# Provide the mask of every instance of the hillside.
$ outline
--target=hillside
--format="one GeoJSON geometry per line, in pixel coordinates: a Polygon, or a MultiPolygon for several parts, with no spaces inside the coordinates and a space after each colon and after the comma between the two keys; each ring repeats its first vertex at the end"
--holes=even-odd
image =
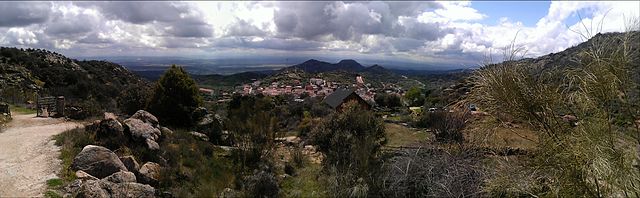
{"type": "Polygon", "coordinates": [[[254,82],[252,80],[262,79],[268,75],[256,72],[244,72],[228,75],[221,75],[217,74],[207,75],[191,75],[197,83],[206,87],[214,88],[231,88],[237,85],[254,82]]]}
{"type": "Polygon", "coordinates": [[[0,52],[0,88],[2,92],[2,97],[14,103],[19,103],[29,100],[35,100],[36,93],[42,96],[53,95],[61,95],[66,97],[68,102],[82,102],[88,100],[95,100],[106,106],[112,104],[119,95],[121,91],[130,85],[147,82],[120,65],[105,61],[80,61],[68,58],[58,53],[39,49],[24,49],[1,47],[0,52]]]}
{"type": "Polygon", "coordinates": [[[313,59],[309,60],[304,62],[293,66],[282,69],[283,70],[299,69],[305,72],[312,73],[318,73],[332,71],[340,70],[353,72],[358,71],[365,69],[366,68],[354,60],[346,59],[348,60],[342,60],[339,62],[334,64],[322,61],[320,61],[313,59]]]}

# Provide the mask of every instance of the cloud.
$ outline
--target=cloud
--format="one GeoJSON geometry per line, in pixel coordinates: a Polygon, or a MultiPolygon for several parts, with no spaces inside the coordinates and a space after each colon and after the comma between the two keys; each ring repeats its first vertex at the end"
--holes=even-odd
{"type": "Polygon", "coordinates": [[[509,45],[517,33],[516,44],[527,47],[530,56],[538,56],[562,50],[585,40],[574,30],[590,36],[598,32],[624,31],[624,21],[640,15],[639,2],[552,2],[545,15],[534,25],[527,26],[506,17],[500,19],[497,24],[488,24],[482,20],[488,16],[474,9],[473,2],[363,2],[359,1],[317,2],[165,2],[55,2],[0,2],[0,44],[21,47],[32,47],[59,50],[65,54],[90,56],[104,54],[138,55],[147,54],[171,54],[179,56],[185,53],[216,54],[233,54],[242,51],[267,54],[280,53],[287,54],[306,53],[323,55],[333,53],[347,56],[393,57],[400,60],[450,65],[480,62],[485,54],[499,55],[503,47],[509,45]],[[581,23],[594,24],[594,29],[584,29],[581,23]],[[577,23],[573,23],[578,13],[584,18],[577,23]]]}
{"type": "Polygon", "coordinates": [[[0,2],[0,27],[16,27],[29,26],[27,25],[42,23],[48,20],[51,12],[50,3],[44,2],[32,2],[28,3],[20,2],[0,2]]]}
{"type": "Polygon", "coordinates": [[[267,33],[256,26],[246,21],[241,19],[236,19],[238,20],[234,23],[227,26],[225,35],[228,36],[263,36],[267,33]]]}

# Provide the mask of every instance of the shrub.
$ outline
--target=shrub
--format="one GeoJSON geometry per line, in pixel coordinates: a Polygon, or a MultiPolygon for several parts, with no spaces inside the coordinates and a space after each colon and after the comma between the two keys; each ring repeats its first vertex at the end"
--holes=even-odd
{"type": "Polygon", "coordinates": [[[354,102],[348,102],[342,113],[335,112],[325,119],[312,133],[310,138],[312,142],[317,145],[319,151],[323,152],[326,156],[323,162],[324,171],[332,171],[331,175],[335,175],[334,187],[337,188],[337,192],[344,192],[347,197],[349,192],[345,189],[353,185],[358,178],[363,178],[365,183],[371,184],[375,182],[373,175],[379,166],[379,156],[381,147],[386,144],[385,129],[382,120],[376,117],[372,112],[362,109],[354,102]]]}
{"type": "Polygon", "coordinates": [[[459,147],[455,147],[447,151],[436,149],[403,150],[395,153],[393,157],[385,161],[384,170],[380,178],[383,182],[381,193],[383,197],[479,197],[483,195],[481,186],[487,174],[482,166],[483,153],[478,150],[459,147]]]}
{"type": "Polygon", "coordinates": [[[257,171],[254,174],[246,178],[246,182],[248,197],[277,197],[280,189],[279,188],[278,183],[273,173],[265,171],[257,171]]]}
{"type": "Polygon", "coordinates": [[[419,126],[431,129],[435,136],[437,141],[442,142],[456,142],[461,143],[463,140],[463,135],[462,130],[464,129],[467,120],[469,116],[469,112],[455,112],[437,111],[435,112],[425,112],[420,118],[417,124],[419,126]]]}
{"type": "Polygon", "coordinates": [[[235,96],[228,106],[228,120],[225,124],[230,131],[233,141],[239,148],[234,158],[239,165],[243,168],[254,168],[261,161],[268,158],[272,149],[278,122],[275,115],[270,111],[274,106],[270,97],[258,96],[235,96]]]}
{"type": "Polygon", "coordinates": [[[640,173],[633,163],[638,160],[637,141],[633,136],[638,131],[623,122],[616,122],[616,117],[637,117],[639,99],[631,97],[637,90],[637,83],[630,77],[634,68],[633,63],[638,63],[638,47],[632,47],[640,35],[637,31],[623,34],[593,37],[576,57],[578,66],[573,68],[561,67],[550,68],[549,72],[539,73],[533,65],[518,63],[509,59],[504,64],[484,66],[475,76],[476,89],[472,90],[471,97],[493,115],[502,112],[519,120],[526,121],[540,131],[538,148],[532,158],[525,161],[523,171],[536,173],[538,182],[533,184],[527,183],[519,177],[499,176],[502,186],[493,186],[489,189],[509,189],[514,191],[506,194],[536,194],[550,196],[586,196],[599,197],[628,196],[640,191],[640,173]],[[561,112],[569,112],[579,120],[577,125],[564,122],[560,116],[561,112]]]}
{"type": "Polygon", "coordinates": [[[153,95],[152,90],[148,85],[143,83],[133,85],[129,86],[124,90],[121,93],[117,100],[118,105],[120,110],[124,113],[129,115],[133,115],[137,111],[142,109],[146,109],[148,103],[152,95],[153,95]]]}
{"type": "Polygon", "coordinates": [[[148,107],[149,111],[159,118],[160,122],[176,126],[188,126],[193,124],[192,113],[195,109],[202,104],[202,99],[198,91],[198,88],[195,82],[182,67],[172,65],[155,84],[153,96],[152,96],[148,107]]]}

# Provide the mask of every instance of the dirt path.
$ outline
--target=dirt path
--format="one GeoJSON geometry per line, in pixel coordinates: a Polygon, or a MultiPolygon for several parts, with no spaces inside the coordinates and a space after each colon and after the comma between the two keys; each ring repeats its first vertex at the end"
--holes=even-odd
{"type": "Polygon", "coordinates": [[[77,127],[82,127],[82,125],[74,122],[67,122],[63,119],[43,118],[37,118],[34,113],[26,115],[14,115],[12,120],[0,134],[0,197],[25,197],[42,196],[46,187],[46,182],[48,179],[57,178],[57,174],[60,170],[59,147],[55,146],[52,136],[77,127]]]}

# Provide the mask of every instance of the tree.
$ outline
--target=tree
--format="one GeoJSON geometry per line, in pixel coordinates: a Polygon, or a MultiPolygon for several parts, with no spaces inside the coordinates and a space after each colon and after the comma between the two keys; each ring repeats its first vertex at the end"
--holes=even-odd
{"type": "Polygon", "coordinates": [[[146,108],[150,98],[153,94],[150,86],[146,84],[140,83],[141,84],[136,84],[128,86],[125,90],[121,92],[121,94],[118,98],[117,102],[120,110],[125,113],[132,115],[137,111],[146,108]]]}
{"type": "Polygon", "coordinates": [[[381,93],[380,94],[376,94],[375,99],[374,99],[377,104],[381,106],[390,108],[397,107],[401,107],[402,105],[401,99],[397,94],[393,94],[381,93]]]}
{"type": "Polygon", "coordinates": [[[195,82],[182,67],[172,65],[157,82],[154,87],[154,92],[149,104],[148,110],[159,118],[164,123],[175,126],[190,126],[193,122],[192,113],[198,106],[202,104],[202,99],[198,92],[198,88],[195,82]]]}
{"type": "Polygon", "coordinates": [[[359,180],[364,179],[364,183],[360,182],[361,187],[373,184],[376,180],[374,175],[375,171],[379,169],[380,162],[379,157],[381,147],[386,143],[385,129],[382,120],[378,118],[371,112],[363,109],[355,102],[348,102],[345,107],[343,113],[334,112],[327,118],[312,132],[311,137],[312,142],[317,145],[319,151],[323,152],[327,156],[323,162],[324,169],[330,173],[332,182],[331,188],[337,192],[337,196],[348,196],[351,192],[350,187],[359,180]]]}
{"type": "Polygon", "coordinates": [[[422,106],[424,103],[424,93],[422,93],[422,89],[418,87],[412,87],[406,92],[404,97],[407,99],[409,105],[412,106],[422,106]]]}

